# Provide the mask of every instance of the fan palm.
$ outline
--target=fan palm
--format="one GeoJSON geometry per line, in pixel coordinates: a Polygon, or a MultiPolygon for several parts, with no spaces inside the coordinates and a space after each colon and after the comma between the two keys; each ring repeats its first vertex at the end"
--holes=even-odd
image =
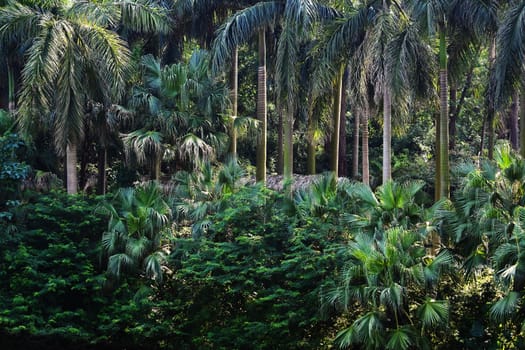
{"type": "Polygon", "coordinates": [[[157,167],[160,166],[162,143],[171,143],[177,148],[180,159],[192,161],[194,166],[200,162],[210,159],[223,148],[225,135],[222,131],[225,127],[219,113],[226,111],[228,104],[228,93],[225,85],[212,79],[207,72],[208,60],[206,51],[195,51],[187,63],[183,62],[162,67],[159,61],[151,55],[143,56],[141,64],[143,70],[142,79],[142,84],[135,86],[130,104],[135,112],[147,116],[143,131],[156,135],[156,142],[160,145],[156,149],[158,157],[157,167]]]}
{"type": "Polygon", "coordinates": [[[171,194],[171,205],[175,214],[175,218],[178,224],[191,226],[191,232],[194,237],[201,237],[205,234],[211,223],[208,218],[209,215],[216,212],[221,204],[221,200],[225,194],[236,192],[240,187],[240,181],[244,173],[242,169],[233,158],[230,161],[219,168],[215,168],[208,162],[200,165],[199,171],[189,172],[182,171],[177,173],[174,177],[176,185],[171,194]]]}
{"type": "Polygon", "coordinates": [[[361,310],[349,327],[339,332],[336,339],[341,347],[346,348],[352,345],[357,345],[367,349],[396,349],[429,348],[428,334],[446,325],[448,321],[448,302],[433,299],[434,289],[441,276],[453,263],[453,256],[445,249],[433,258],[427,256],[423,245],[424,237],[414,231],[397,227],[393,227],[372,237],[367,233],[359,233],[347,249],[348,259],[342,272],[339,286],[327,295],[328,301],[347,311],[357,307],[361,310]]]}
{"type": "Polygon", "coordinates": [[[75,2],[36,2],[30,6],[14,2],[0,10],[0,42],[18,42],[21,47],[27,47],[25,53],[27,58],[22,73],[22,86],[19,103],[19,123],[24,132],[29,132],[39,125],[38,120],[42,120],[52,128],[57,152],[66,156],[67,189],[69,193],[75,193],[77,189],[76,162],[78,145],[83,136],[84,107],[88,98],[106,103],[120,99],[124,87],[130,54],[125,42],[113,31],[121,23],[125,23],[136,31],[166,29],[162,14],[148,2],[139,1],[103,2],[99,3],[75,2]]]}
{"type": "Polygon", "coordinates": [[[140,271],[147,277],[160,282],[163,276],[162,267],[165,257],[164,246],[167,240],[170,226],[171,210],[163,199],[159,188],[155,183],[151,182],[135,188],[126,188],[119,190],[112,202],[103,203],[97,210],[109,217],[108,227],[102,238],[102,246],[108,257],[108,273],[112,276],[118,278],[127,271],[132,272],[140,271]]]}
{"type": "Polygon", "coordinates": [[[417,201],[417,194],[420,193],[424,185],[422,182],[409,182],[404,184],[400,184],[390,181],[376,189],[376,194],[367,185],[360,183],[354,183],[344,189],[354,205],[354,209],[349,213],[344,215],[344,219],[351,228],[368,232],[372,234],[377,230],[383,231],[391,227],[402,227],[406,229],[416,228],[420,223],[424,221],[426,214],[422,206],[417,201]]]}

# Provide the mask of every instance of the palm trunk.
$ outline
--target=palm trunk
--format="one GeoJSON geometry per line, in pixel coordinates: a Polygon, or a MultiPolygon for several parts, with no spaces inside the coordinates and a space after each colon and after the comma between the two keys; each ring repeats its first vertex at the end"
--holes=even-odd
{"type": "Polygon", "coordinates": [[[313,117],[313,113],[310,114],[308,121],[307,149],[307,174],[312,175],[316,174],[316,147],[315,132],[317,128],[317,120],[313,117]]]}
{"type": "Polygon", "coordinates": [[[258,49],[259,61],[258,73],[257,94],[257,117],[260,123],[260,129],[258,134],[257,145],[256,176],[256,181],[265,184],[266,182],[266,171],[267,149],[267,104],[266,71],[266,52],[265,29],[259,29],[259,45],[258,49]]]}
{"type": "Polygon", "coordinates": [[[333,127],[333,131],[331,141],[331,170],[337,177],[339,173],[339,138],[341,121],[341,107],[342,87],[342,83],[344,71],[343,67],[340,67],[338,74],[334,83],[334,98],[332,120],[333,127]]]}
{"type": "Polygon", "coordinates": [[[105,147],[99,147],[98,154],[98,162],[97,166],[98,170],[97,189],[97,194],[102,195],[106,194],[107,182],[106,168],[107,162],[107,148],[105,147]]]}
{"type": "Polygon", "coordinates": [[[78,190],[78,181],[76,169],[77,163],[77,147],[76,143],[69,143],[66,148],[66,185],[68,194],[76,194],[78,190]]]}
{"type": "Polygon", "coordinates": [[[346,121],[347,99],[346,92],[348,88],[348,78],[349,72],[347,68],[345,68],[343,77],[342,88],[341,104],[340,113],[340,121],[339,148],[339,177],[348,177],[347,154],[347,142],[346,121]]]}
{"type": "Polygon", "coordinates": [[[358,178],[359,170],[359,146],[360,120],[359,113],[361,112],[355,112],[354,115],[355,120],[354,121],[353,145],[352,152],[352,176],[353,180],[358,178]]]}
{"type": "Polygon", "coordinates": [[[390,181],[392,177],[391,172],[391,159],[392,155],[391,146],[391,139],[392,135],[391,130],[391,92],[388,86],[388,78],[389,72],[385,69],[385,80],[383,88],[383,155],[383,164],[382,183],[384,184],[389,181],[390,181]]]}
{"type": "Polygon", "coordinates": [[[519,116],[519,93],[520,92],[516,91],[513,96],[512,106],[511,107],[509,135],[511,145],[513,149],[517,151],[519,148],[519,138],[518,134],[519,124],[518,120],[519,116]]]}
{"type": "Polygon", "coordinates": [[[455,147],[456,132],[457,110],[457,88],[455,84],[450,86],[450,101],[449,105],[450,107],[449,113],[450,117],[449,126],[449,149],[454,151],[455,147]]]}
{"type": "Polygon", "coordinates": [[[8,110],[12,115],[15,111],[16,106],[15,99],[15,81],[13,69],[10,64],[8,58],[7,60],[6,59],[7,63],[8,85],[8,110]]]}
{"type": "Polygon", "coordinates": [[[489,109],[487,113],[487,127],[488,139],[487,143],[488,155],[488,160],[492,160],[494,156],[495,134],[494,122],[495,120],[495,111],[490,106],[489,109]]]}
{"type": "Polygon", "coordinates": [[[277,130],[278,128],[278,133],[277,137],[278,137],[277,143],[278,141],[277,150],[277,174],[282,175],[284,171],[284,152],[283,145],[284,141],[283,124],[283,116],[282,111],[278,111],[278,123],[277,130]]]}
{"type": "Polygon", "coordinates": [[[520,95],[520,118],[519,122],[520,130],[519,134],[520,144],[520,153],[523,158],[525,158],[525,92],[521,92],[520,95]]]}
{"type": "Polygon", "coordinates": [[[483,120],[481,133],[480,148],[479,153],[479,157],[482,157],[485,144],[486,132],[487,126],[486,128],[487,122],[484,118],[483,120]]]}
{"type": "Polygon", "coordinates": [[[162,154],[160,151],[157,153],[155,153],[154,158],[153,168],[152,171],[152,177],[155,181],[159,181],[161,176],[161,166],[162,154]]]}
{"type": "Polygon", "coordinates": [[[369,117],[369,109],[367,105],[363,114],[362,123],[362,182],[366,185],[370,185],[369,159],[369,149],[368,145],[369,141],[368,123],[369,117]]]}
{"type": "Polygon", "coordinates": [[[440,131],[439,114],[435,113],[434,119],[435,127],[435,131],[436,135],[435,140],[435,182],[434,197],[437,202],[440,198],[440,190],[441,182],[440,180],[441,172],[439,171],[440,167],[440,139],[438,135],[440,135],[440,131]]]}
{"type": "Polygon", "coordinates": [[[289,183],[292,181],[293,171],[293,115],[288,106],[283,111],[283,127],[284,135],[283,150],[283,178],[285,183],[289,183]]]}
{"type": "Polygon", "coordinates": [[[449,170],[449,137],[448,114],[448,86],[447,77],[448,73],[447,66],[446,35],[443,23],[440,27],[439,36],[440,50],[439,48],[440,88],[440,93],[439,140],[439,166],[440,178],[439,199],[448,198],[450,189],[449,170]]]}
{"type": "MultiPolygon", "coordinates": [[[[489,99],[487,110],[487,122],[488,144],[487,146],[488,150],[488,157],[491,161],[493,158],[493,154],[495,141],[495,137],[494,124],[495,116],[494,99],[489,97],[489,99]]],[[[494,64],[496,57],[496,44],[494,38],[490,43],[489,54],[489,62],[490,70],[493,70],[494,64]]]]}
{"type": "Polygon", "coordinates": [[[232,159],[237,159],[237,132],[235,126],[235,118],[237,118],[238,108],[238,47],[235,47],[233,51],[232,58],[231,84],[231,93],[232,111],[230,135],[231,142],[230,145],[230,152],[232,159]]]}

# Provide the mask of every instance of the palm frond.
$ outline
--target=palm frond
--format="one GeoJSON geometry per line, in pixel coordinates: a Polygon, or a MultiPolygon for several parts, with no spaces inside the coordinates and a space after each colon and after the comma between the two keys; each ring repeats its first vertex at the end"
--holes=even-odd
{"type": "Polygon", "coordinates": [[[448,323],[449,311],[449,307],[448,302],[444,301],[439,301],[428,298],[420,305],[418,311],[419,317],[422,323],[425,328],[429,328],[446,325],[448,323]]]}
{"type": "Polygon", "coordinates": [[[259,29],[274,25],[282,14],[282,7],[279,1],[269,1],[265,2],[260,2],[236,13],[225,22],[219,29],[213,44],[211,61],[213,76],[222,70],[225,64],[230,60],[233,49],[249,42],[249,41],[259,29]]]}
{"type": "Polygon", "coordinates": [[[520,302],[520,294],[514,291],[509,293],[499,300],[492,306],[490,310],[490,314],[491,318],[499,322],[503,322],[510,317],[516,312],[520,302]]]}
{"type": "Polygon", "coordinates": [[[50,19],[48,14],[47,14],[24,5],[18,2],[11,2],[8,6],[0,7],[0,47],[10,43],[23,44],[37,36],[39,26],[42,22],[50,19]]]}
{"type": "Polygon", "coordinates": [[[121,0],[116,3],[120,8],[122,23],[126,26],[137,32],[145,33],[149,32],[154,33],[168,33],[170,30],[170,22],[165,8],[162,7],[152,0],[121,0]]]}
{"type": "Polygon", "coordinates": [[[386,349],[393,350],[406,350],[411,348],[414,344],[415,333],[413,329],[408,327],[402,327],[394,330],[390,333],[388,341],[386,345],[386,349]]]}
{"type": "Polygon", "coordinates": [[[500,26],[498,31],[496,40],[498,53],[495,63],[495,102],[497,106],[503,106],[508,99],[509,99],[524,73],[524,67],[522,63],[525,59],[525,45],[522,44],[525,42],[525,2],[519,1],[510,6],[508,10],[505,12],[503,21],[500,26]]]}

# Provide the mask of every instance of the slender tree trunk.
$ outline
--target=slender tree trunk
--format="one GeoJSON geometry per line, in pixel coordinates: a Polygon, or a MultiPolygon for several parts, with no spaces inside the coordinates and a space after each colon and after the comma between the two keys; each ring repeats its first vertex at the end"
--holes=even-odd
{"type": "Polygon", "coordinates": [[[230,137],[231,141],[230,146],[230,152],[232,159],[237,159],[237,131],[235,127],[235,119],[237,118],[238,108],[238,47],[235,47],[232,54],[232,60],[231,83],[231,93],[232,111],[231,122],[230,137]]]}
{"type": "Polygon", "coordinates": [[[341,122],[341,107],[342,87],[342,83],[344,72],[344,68],[340,66],[338,74],[334,83],[334,97],[332,119],[333,131],[331,139],[331,170],[337,177],[339,173],[339,139],[341,122]]]}
{"type": "Polygon", "coordinates": [[[388,78],[389,72],[385,71],[385,80],[383,88],[383,166],[382,183],[384,184],[392,179],[391,170],[391,159],[392,155],[391,146],[391,139],[392,135],[391,130],[391,92],[388,86],[388,78]]]}
{"type": "Polygon", "coordinates": [[[454,151],[456,138],[457,106],[457,88],[455,84],[450,86],[450,93],[449,91],[450,101],[449,105],[450,107],[449,114],[450,118],[449,123],[449,149],[454,151]]]}
{"type": "Polygon", "coordinates": [[[69,143],[66,148],[66,178],[67,190],[68,194],[76,194],[78,190],[78,181],[76,168],[77,164],[77,143],[69,143]]]}
{"type": "Polygon", "coordinates": [[[362,180],[365,185],[370,185],[369,159],[369,133],[368,129],[369,111],[368,102],[362,117],[362,180]]]}
{"type": "Polygon", "coordinates": [[[283,111],[283,123],[284,121],[283,129],[284,133],[283,152],[284,157],[283,158],[284,163],[283,166],[283,178],[285,183],[293,181],[293,114],[288,106],[283,111]]]}
{"type": "Polygon", "coordinates": [[[483,156],[483,152],[485,145],[486,132],[487,126],[487,122],[485,118],[483,118],[482,128],[481,133],[480,148],[479,153],[479,157],[481,157],[483,156]]]}
{"type": "Polygon", "coordinates": [[[282,175],[284,171],[284,140],[283,119],[283,115],[281,111],[278,111],[278,138],[277,143],[278,141],[277,150],[277,174],[282,175]]]}
{"type": "Polygon", "coordinates": [[[154,160],[152,172],[152,179],[156,180],[154,181],[159,181],[161,176],[161,168],[162,154],[163,153],[159,152],[154,154],[154,160]]]}
{"type": "Polygon", "coordinates": [[[346,124],[347,96],[346,92],[348,88],[348,78],[349,72],[347,66],[344,71],[342,86],[341,107],[340,121],[339,148],[339,177],[347,177],[348,175],[347,152],[347,135],[346,124]]]}
{"type": "Polygon", "coordinates": [[[87,168],[89,160],[88,157],[89,142],[86,137],[84,139],[81,146],[80,152],[80,163],[78,181],[78,188],[83,189],[88,181],[87,168]]]}
{"type": "Polygon", "coordinates": [[[102,195],[106,194],[107,182],[106,165],[107,167],[107,149],[104,145],[104,147],[99,147],[98,154],[98,162],[97,166],[98,170],[97,189],[97,194],[102,195]]]}
{"type": "Polygon", "coordinates": [[[436,134],[435,143],[435,170],[436,168],[435,175],[435,199],[437,202],[440,198],[441,191],[440,190],[441,182],[440,178],[441,174],[440,167],[440,137],[439,139],[440,131],[440,121],[439,114],[436,112],[434,117],[435,123],[435,130],[436,134]]]}
{"type": "Polygon", "coordinates": [[[487,130],[488,138],[487,142],[488,154],[488,160],[492,160],[494,156],[495,134],[495,130],[494,126],[495,120],[495,112],[493,107],[489,107],[487,113],[487,130]]]}
{"type": "Polygon", "coordinates": [[[523,158],[525,158],[525,92],[522,91],[520,94],[520,109],[519,107],[520,113],[520,119],[519,123],[520,129],[519,135],[520,143],[520,153],[523,158]]]}
{"type": "Polygon", "coordinates": [[[447,77],[448,73],[447,66],[446,34],[444,24],[441,24],[439,32],[439,39],[440,47],[439,51],[440,83],[440,118],[439,122],[440,126],[439,135],[439,148],[440,182],[439,197],[440,199],[449,197],[450,186],[449,173],[449,140],[448,109],[448,86],[447,77]]]}
{"type": "Polygon", "coordinates": [[[354,131],[353,136],[352,159],[352,178],[357,179],[359,175],[359,146],[360,136],[359,138],[360,130],[360,116],[359,116],[361,112],[354,112],[354,131]]]}
{"type": "Polygon", "coordinates": [[[307,174],[311,175],[316,174],[316,147],[315,132],[317,128],[317,120],[313,116],[311,112],[308,119],[308,123],[307,148],[307,174]]]}
{"type": "MultiPolygon", "coordinates": [[[[488,150],[488,157],[491,161],[493,159],[493,155],[495,140],[494,122],[495,118],[495,114],[494,101],[493,97],[489,96],[489,99],[487,109],[487,122],[488,144],[487,146],[488,150]]],[[[493,70],[494,64],[496,57],[496,47],[495,38],[490,42],[489,53],[489,62],[490,70],[493,70]]]]}
{"type": "Polygon", "coordinates": [[[519,106],[520,108],[519,101],[519,92],[517,91],[513,94],[513,99],[511,107],[510,120],[509,136],[511,145],[513,149],[517,151],[519,148],[519,137],[518,133],[519,127],[519,106]]]}
{"type": "Polygon", "coordinates": [[[259,61],[258,73],[257,94],[257,117],[260,123],[257,142],[256,181],[265,184],[266,182],[267,143],[267,102],[266,71],[266,46],[265,29],[259,29],[259,45],[258,49],[259,61]]]}
{"type": "Polygon", "coordinates": [[[15,81],[13,68],[12,68],[8,59],[6,59],[7,63],[8,85],[8,110],[12,115],[15,111],[16,107],[15,90],[15,81]]]}
{"type": "Polygon", "coordinates": [[[460,99],[457,105],[455,113],[455,120],[457,121],[458,119],[466,98],[467,93],[471,86],[472,82],[473,75],[474,65],[472,65],[468,74],[467,75],[465,84],[463,87],[461,94],[460,99]]]}

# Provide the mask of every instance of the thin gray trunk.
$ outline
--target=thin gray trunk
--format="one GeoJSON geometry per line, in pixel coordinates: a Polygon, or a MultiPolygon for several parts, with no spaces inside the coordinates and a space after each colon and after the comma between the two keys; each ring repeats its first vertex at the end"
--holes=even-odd
{"type": "Polygon", "coordinates": [[[105,147],[99,147],[98,154],[98,163],[97,167],[98,169],[97,190],[97,194],[102,195],[106,194],[107,184],[107,177],[106,173],[107,159],[107,148],[105,147]]]}
{"type": "Polygon", "coordinates": [[[66,148],[66,178],[67,190],[68,194],[76,194],[78,190],[78,181],[76,168],[77,164],[77,147],[76,143],[69,143],[66,148]]]}
{"type": "Polygon", "coordinates": [[[334,83],[334,92],[333,115],[332,123],[333,127],[333,130],[331,142],[331,170],[337,177],[339,173],[339,138],[341,122],[341,109],[342,87],[342,83],[344,71],[341,67],[334,83]]]}
{"type": "Polygon", "coordinates": [[[522,91],[520,94],[520,120],[519,122],[520,130],[519,134],[520,138],[520,153],[523,158],[525,158],[525,92],[522,91]]]}
{"type": "Polygon", "coordinates": [[[365,185],[370,185],[369,159],[369,149],[368,142],[369,134],[368,130],[369,110],[368,105],[367,105],[363,114],[362,123],[362,171],[363,175],[362,176],[362,180],[365,185]]]}
{"type": "Polygon", "coordinates": [[[514,150],[519,150],[519,131],[518,133],[519,127],[519,107],[520,109],[519,100],[519,92],[517,91],[513,94],[513,99],[511,107],[510,120],[509,137],[511,145],[514,150]]]}
{"type": "Polygon", "coordinates": [[[266,65],[266,52],[265,29],[259,29],[259,46],[258,50],[259,60],[257,87],[257,117],[259,121],[259,129],[257,143],[256,177],[256,181],[259,182],[266,183],[266,172],[267,150],[267,108],[266,65]]]}
{"type": "Polygon", "coordinates": [[[238,47],[236,46],[233,51],[232,58],[231,84],[231,96],[232,110],[230,136],[231,140],[230,147],[230,153],[233,159],[237,159],[237,131],[235,127],[235,119],[237,118],[238,108],[238,47]]]}
{"type": "Polygon", "coordinates": [[[347,67],[344,71],[342,90],[341,102],[340,117],[340,121],[339,148],[339,177],[348,177],[347,152],[347,139],[346,122],[347,98],[348,80],[349,71],[347,67]]]}
{"type": "Polygon", "coordinates": [[[353,179],[357,179],[359,175],[359,145],[360,123],[360,119],[359,114],[362,113],[356,111],[354,114],[354,119],[355,117],[354,124],[353,142],[352,153],[352,177],[353,179]]]}
{"type": "MultiPolygon", "coordinates": [[[[391,139],[392,135],[391,126],[391,93],[386,81],[383,90],[383,153],[383,166],[382,183],[384,184],[392,179],[391,168],[391,159],[392,155],[391,146],[391,139]]],[[[388,72],[385,72],[385,75],[388,75],[388,72]]],[[[385,80],[388,81],[386,77],[385,76],[385,80]]]]}

